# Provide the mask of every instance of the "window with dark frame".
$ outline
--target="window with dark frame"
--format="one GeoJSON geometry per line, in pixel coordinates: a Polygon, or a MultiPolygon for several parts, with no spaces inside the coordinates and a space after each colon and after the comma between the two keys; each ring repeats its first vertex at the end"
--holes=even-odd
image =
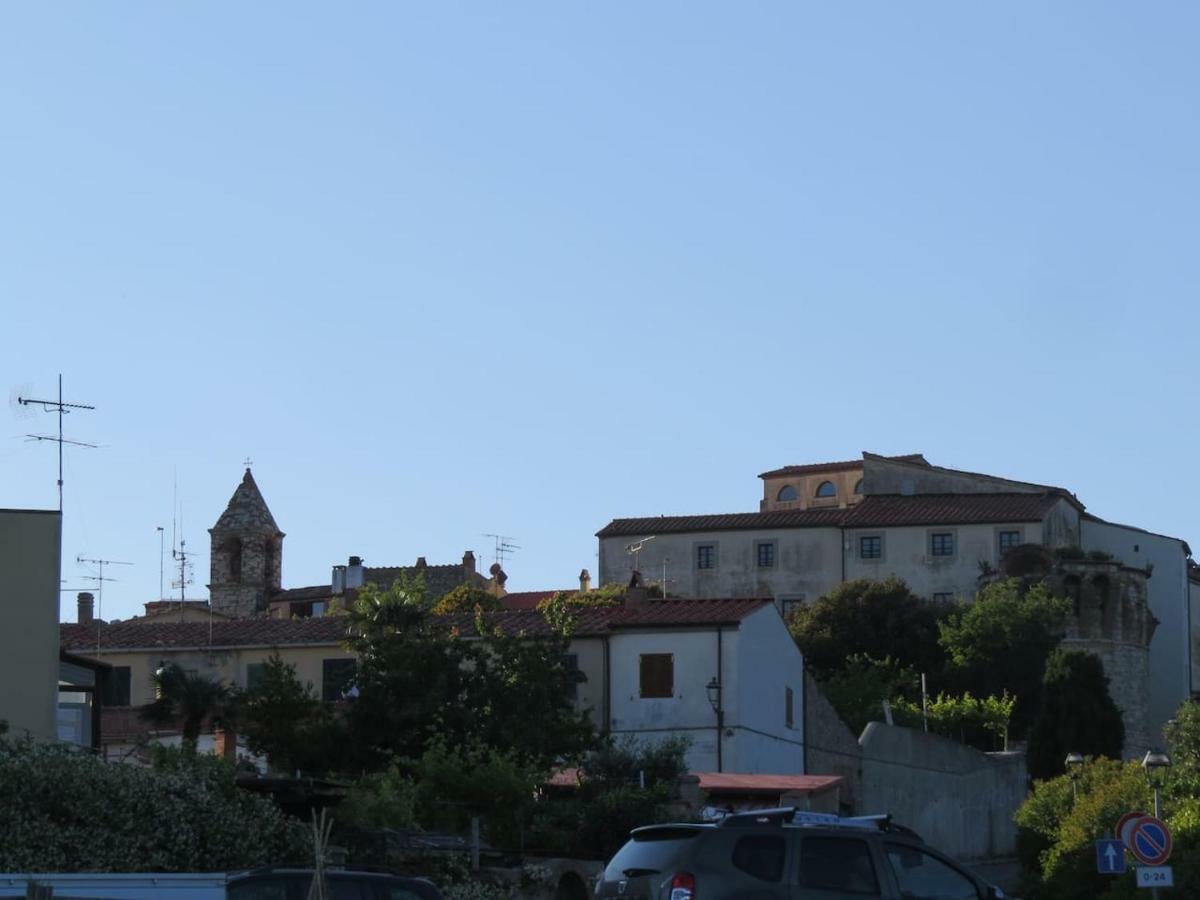
{"type": "Polygon", "coordinates": [[[786,485],[777,493],[777,501],[786,502],[794,501],[798,499],[798,493],[795,487],[791,485],[786,485]]]}
{"type": "Polygon", "coordinates": [[[932,533],[930,536],[930,555],[936,557],[950,557],[954,555],[954,537],[953,533],[948,532],[946,533],[932,533]]]}
{"type": "Polygon", "coordinates": [[[1020,544],[1021,538],[1021,532],[1016,530],[1005,530],[999,532],[999,553],[1002,557],[1007,551],[1020,544]]]}
{"type": "Polygon", "coordinates": [[[669,698],[673,696],[673,654],[641,654],[640,659],[640,698],[669,698]]]}
{"type": "Polygon", "coordinates": [[[267,667],[267,663],[248,663],[246,671],[246,686],[247,690],[253,690],[260,686],[265,676],[267,667]]]}
{"type": "Polygon", "coordinates": [[[772,542],[759,542],[756,546],[757,564],[758,568],[773,568],[775,565],[775,544],[772,542]]]}
{"type": "Polygon", "coordinates": [[[862,559],[882,559],[882,537],[877,535],[873,536],[862,536],[859,540],[859,554],[862,559]]]}
{"type": "Polygon", "coordinates": [[[356,672],[356,660],[335,658],[322,660],[322,699],[328,703],[342,699],[345,691],[352,686],[356,672]]]}
{"type": "Polygon", "coordinates": [[[103,675],[102,702],[104,707],[123,706],[131,706],[131,668],[127,666],[114,667],[103,675]]]}
{"type": "Polygon", "coordinates": [[[836,497],[837,493],[836,487],[832,481],[824,481],[819,484],[814,495],[819,498],[829,498],[836,497]]]}
{"type": "Polygon", "coordinates": [[[787,728],[794,728],[794,693],[791,687],[785,687],[785,723],[787,728]]]}
{"type": "Polygon", "coordinates": [[[696,546],[696,569],[711,569],[715,568],[716,556],[716,544],[701,544],[696,546]]]}
{"type": "Polygon", "coordinates": [[[952,592],[937,592],[932,594],[931,598],[934,602],[945,603],[953,602],[955,596],[952,592]]]}

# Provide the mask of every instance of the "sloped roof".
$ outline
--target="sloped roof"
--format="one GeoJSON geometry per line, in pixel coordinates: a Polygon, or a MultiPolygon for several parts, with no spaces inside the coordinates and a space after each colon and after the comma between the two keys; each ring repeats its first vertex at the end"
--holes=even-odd
{"type": "Polygon", "coordinates": [[[1031,522],[1039,521],[1064,495],[1056,491],[1037,494],[1019,493],[987,494],[927,494],[907,496],[893,495],[868,495],[857,505],[844,511],[843,526],[851,528],[871,527],[1031,522]]]}
{"type": "MultiPolygon", "coordinates": [[[[788,476],[797,476],[855,470],[863,468],[864,462],[862,458],[855,460],[786,466],[760,474],[759,477],[764,479],[773,477],[788,476]]],[[[910,454],[881,458],[927,466],[930,464],[921,453],[910,454]]]]}
{"type": "MultiPolygon", "coordinates": [[[[631,607],[581,607],[577,613],[573,635],[580,637],[597,636],[624,629],[734,626],[747,616],[773,603],[770,598],[721,598],[723,599],[648,600],[631,607]]],[[[487,628],[498,628],[507,635],[525,634],[531,637],[550,636],[553,632],[543,613],[534,610],[485,613],[482,618],[487,628]]],[[[446,624],[466,635],[475,634],[475,617],[473,613],[458,613],[442,618],[446,624]]]]}
{"type": "Polygon", "coordinates": [[[836,507],[804,510],[781,510],[753,513],[715,514],[687,516],[669,516],[623,519],[615,519],[598,532],[596,537],[643,536],[667,533],[705,532],[729,530],[756,530],[781,528],[838,527],[845,510],[836,507]]]}
{"type": "Polygon", "coordinates": [[[555,594],[562,593],[570,594],[575,593],[577,589],[560,589],[556,590],[517,592],[507,593],[500,599],[506,609],[511,611],[528,610],[535,610],[538,604],[553,597],[555,594]]]}
{"type": "Polygon", "coordinates": [[[411,578],[419,574],[423,576],[426,588],[426,596],[433,601],[462,584],[469,584],[475,587],[484,588],[488,587],[488,580],[476,572],[469,578],[462,564],[380,567],[364,567],[364,583],[373,583],[386,590],[403,577],[411,578]]]}
{"type": "Polygon", "coordinates": [[[627,519],[615,519],[597,533],[597,537],[642,536],[670,533],[683,533],[743,530],[764,530],[818,527],[879,527],[1039,521],[1059,499],[1073,500],[1065,491],[1049,490],[1041,493],[885,495],[868,495],[854,507],[774,511],[756,513],[627,519]]]}
{"type": "Polygon", "coordinates": [[[269,595],[268,603],[287,602],[308,602],[325,600],[333,597],[332,589],[329,584],[279,590],[269,595]]]}
{"type": "Polygon", "coordinates": [[[252,475],[251,471],[248,467],[241,482],[236,489],[226,507],[212,530],[271,530],[279,534],[279,529],[252,475]]]}
{"type": "Polygon", "coordinates": [[[216,620],[209,622],[126,622],[84,625],[69,623],[60,625],[60,645],[65,650],[84,653],[95,652],[98,645],[102,650],[131,649],[255,646],[268,647],[274,646],[316,644],[334,645],[340,643],[346,634],[347,620],[339,615],[296,620],[267,618],[216,620]]]}
{"type": "Polygon", "coordinates": [[[843,776],[832,775],[745,774],[720,772],[693,773],[698,777],[700,790],[710,794],[763,794],[774,795],[791,792],[816,793],[831,789],[844,781],[843,776]]]}

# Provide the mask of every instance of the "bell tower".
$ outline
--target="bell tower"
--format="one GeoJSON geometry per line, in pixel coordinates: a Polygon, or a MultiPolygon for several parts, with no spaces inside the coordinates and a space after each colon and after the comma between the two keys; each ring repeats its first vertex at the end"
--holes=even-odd
{"type": "Polygon", "coordinates": [[[250,471],[247,467],[243,478],[214,527],[210,529],[210,602],[214,611],[238,617],[250,617],[265,612],[270,595],[281,588],[281,555],[284,533],[280,531],[250,471]]]}

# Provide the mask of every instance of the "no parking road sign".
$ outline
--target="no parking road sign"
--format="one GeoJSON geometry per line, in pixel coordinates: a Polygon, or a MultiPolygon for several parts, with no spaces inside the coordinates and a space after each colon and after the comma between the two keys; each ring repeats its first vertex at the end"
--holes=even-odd
{"type": "Polygon", "coordinates": [[[1131,813],[1124,816],[1119,820],[1116,831],[1121,841],[1140,862],[1146,866],[1160,866],[1168,860],[1173,848],[1173,840],[1169,828],[1160,819],[1141,813],[1131,813]]]}

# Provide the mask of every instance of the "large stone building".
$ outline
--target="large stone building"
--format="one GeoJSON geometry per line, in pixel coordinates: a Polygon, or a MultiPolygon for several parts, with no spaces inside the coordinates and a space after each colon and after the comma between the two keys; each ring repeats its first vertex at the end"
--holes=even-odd
{"type": "MultiPolygon", "coordinates": [[[[615,519],[598,532],[600,584],[628,581],[635,566],[652,582],[664,577],[669,595],[685,597],[773,597],[785,611],[792,604],[814,599],[842,582],[858,578],[902,577],[916,593],[935,599],[972,598],[983,575],[997,569],[1007,551],[1024,543],[1110,556],[1120,568],[1122,587],[1110,579],[1114,597],[1133,610],[1143,595],[1148,619],[1121,631],[1119,643],[1145,639],[1148,651],[1146,685],[1127,689],[1126,706],[1144,697],[1146,734],[1154,741],[1161,727],[1200,684],[1193,676],[1193,620],[1189,576],[1190,547],[1183,540],[1104,520],[1088,512],[1082,502],[1066,489],[934,466],[919,455],[887,457],[864,453],[861,461],[791,466],[764,473],[760,512],[717,515],[615,519]]],[[[1110,641],[1088,622],[1075,640],[1110,641]]],[[[1114,669],[1116,657],[1110,654],[1110,676],[1119,681],[1138,667],[1114,669]]],[[[1134,735],[1143,730],[1135,720],[1134,735]]]]}

